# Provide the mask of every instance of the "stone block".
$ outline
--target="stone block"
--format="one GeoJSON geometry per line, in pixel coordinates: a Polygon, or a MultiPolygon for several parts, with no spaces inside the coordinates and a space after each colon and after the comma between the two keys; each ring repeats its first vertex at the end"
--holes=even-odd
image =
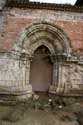
{"type": "Polygon", "coordinates": [[[56,93],[56,91],[57,87],[55,85],[51,85],[49,89],[49,93],[54,93],[52,94],[56,93]]]}

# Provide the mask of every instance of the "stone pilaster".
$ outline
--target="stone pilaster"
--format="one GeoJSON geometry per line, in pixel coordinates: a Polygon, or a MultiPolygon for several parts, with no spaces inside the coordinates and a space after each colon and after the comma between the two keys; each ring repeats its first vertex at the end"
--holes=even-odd
{"type": "Polygon", "coordinates": [[[22,83],[23,87],[22,85],[23,89],[22,87],[23,90],[22,91],[27,93],[27,95],[32,95],[32,87],[29,83],[30,73],[30,60],[28,59],[24,59],[21,61],[21,65],[23,76],[23,85],[22,83]]]}
{"type": "Polygon", "coordinates": [[[59,73],[58,75],[59,71],[59,66],[58,61],[55,55],[52,55],[51,58],[51,60],[53,64],[53,72],[52,79],[52,83],[49,90],[50,93],[56,93],[57,88],[58,84],[58,77],[59,73]]]}

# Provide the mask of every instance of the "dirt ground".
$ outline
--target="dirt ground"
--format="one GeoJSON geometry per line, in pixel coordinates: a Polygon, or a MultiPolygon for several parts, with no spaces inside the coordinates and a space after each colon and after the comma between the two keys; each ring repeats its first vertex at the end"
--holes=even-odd
{"type": "Polygon", "coordinates": [[[72,98],[68,98],[52,97],[40,97],[36,95],[36,96],[32,98],[25,101],[19,102],[20,101],[12,102],[7,104],[1,103],[0,106],[0,125],[83,125],[83,119],[82,121],[83,115],[83,104],[81,99],[72,98]]]}

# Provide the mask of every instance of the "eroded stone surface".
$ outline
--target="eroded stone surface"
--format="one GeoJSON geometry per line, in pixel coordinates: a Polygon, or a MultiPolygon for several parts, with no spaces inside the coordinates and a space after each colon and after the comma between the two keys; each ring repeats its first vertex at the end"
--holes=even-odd
{"type": "Polygon", "coordinates": [[[30,63],[33,59],[34,52],[39,46],[43,45],[47,47],[51,53],[51,60],[53,64],[56,59],[56,57],[53,61],[52,54],[55,54],[55,50],[57,50],[64,55],[66,56],[63,56],[69,59],[70,58],[72,59],[68,60],[67,59],[63,62],[62,57],[57,57],[60,58],[58,64],[55,68],[53,76],[54,81],[49,84],[53,84],[54,85],[48,88],[51,88],[56,94],[56,90],[58,92],[67,92],[71,90],[72,89],[78,89],[78,90],[82,89],[83,75],[83,65],[82,61],[83,59],[80,60],[80,58],[83,58],[82,56],[83,46],[83,17],[82,13],[77,13],[57,11],[48,10],[28,9],[13,8],[0,13],[0,52],[1,50],[5,51],[9,51],[11,54],[11,50],[14,49],[14,51],[13,56],[5,56],[0,55],[0,80],[1,90],[4,86],[4,89],[7,89],[7,91],[24,91],[28,90],[29,92],[29,87],[31,92],[31,86],[29,86],[28,87],[30,75],[30,63]],[[23,48],[27,56],[23,61],[20,57],[20,56],[23,52],[23,48]],[[77,54],[78,54],[79,58],[73,56],[72,53],[77,54]],[[42,31],[37,30],[37,28],[44,30],[42,31]],[[39,24],[35,28],[36,23],[39,24]],[[53,30],[53,25],[55,28],[55,30],[53,30]],[[48,26],[44,25],[45,22],[48,26]],[[32,26],[32,28],[29,27],[32,26]],[[62,52],[64,51],[65,53],[62,52]],[[27,57],[27,62],[26,60],[27,57]]]}

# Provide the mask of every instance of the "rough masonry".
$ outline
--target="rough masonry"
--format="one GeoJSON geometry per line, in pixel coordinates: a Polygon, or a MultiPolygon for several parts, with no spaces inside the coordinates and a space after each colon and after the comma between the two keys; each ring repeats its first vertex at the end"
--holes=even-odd
{"type": "Polygon", "coordinates": [[[32,93],[33,89],[32,85],[30,83],[30,71],[31,61],[32,61],[34,57],[34,53],[38,47],[44,46],[47,47],[50,53],[49,57],[50,57],[52,64],[53,68],[52,72],[52,80],[49,87],[48,91],[55,94],[56,93],[68,93],[83,94],[83,14],[80,12],[64,11],[58,10],[37,9],[38,8],[33,9],[27,8],[11,7],[6,7],[5,9],[0,12],[0,65],[0,88],[1,88],[0,92],[2,93],[21,94],[26,95],[32,93]]]}

